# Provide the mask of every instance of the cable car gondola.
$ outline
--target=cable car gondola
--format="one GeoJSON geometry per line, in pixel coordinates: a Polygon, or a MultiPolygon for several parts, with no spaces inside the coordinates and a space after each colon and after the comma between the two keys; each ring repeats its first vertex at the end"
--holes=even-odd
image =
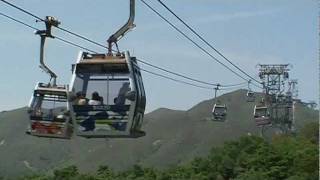
{"type": "Polygon", "coordinates": [[[255,93],[251,90],[250,86],[251,80],[249,80],[248,83],[248,90],[246,95],[247,99],[247,102],[255,102],[256,96],[255,98],[255,93]]]}
{"type": "Polygon", "coordinates": [[[247,102],[255,102],[255,95],[253,91],[249,90],[248,90],[246,95],[247,97],[247,102]]]}
{"type": "Polygon", "coordinates": [[[221,122],[226,120],[227,110],[227,109],[226,105],[216,104],[215,103],[212,111],[213,119],[215,121],[221,121],[221,122]]]}
{"type": "Polygon", "coordinates": [[[108,54],[93,54],[80,52],[77,62],[73,67],[73,73],[70,85],[70,91],[73,95],[70,99],[72,109],[71,112],[74,122],[75,128],[77,135],[89,138],[136,138],[146,135],[141,129],[146,103],[146,98],[141,74],[135,57],[130,57],[129,52],[121,53],[119,51],[114,55],[112,51],[112,45],[115,44],[118,50],[117,42],[127,32],[134,27],[135,4],[135,0],[130,0],[130,17],[126,24],[115,33],[108,38],[108,54]]]}
{"type": "Polygon", "coordinates": [[[70,91],[74,94],[72,100],[72,112],[75,128],[77,135],[90,138],[134,137],[140,137],[146,135],[141,129],[146,102],[145,92],[139,67],[134,57],[130,57],[129,52],[115,56],[110,56],[103,54],[95,54],[81,53],[78,60],[73,69],[73,73],[70,91]]]}
{"type": "Polygon", "coordinates": [[[70,138],[72,134],[72,122],[69,116],[68,99],[68,90],[67,86],[54,86],[54,87],[49,84],[38,83],[35,89],[32,97],[29,104],[30,130],[29,128],[28,134],[36,136],[56,138],[70,138]]]}
{"type": "MultiPolygon", "coordinates": [[[[221,104],[220,101],[217,101],[214,105],[212,111],[212,117],[213,115],[212,119],[213,121],[224,122],[226,120],[227,112],[227,108],[226,104],[221,104]]],[[[215,102],[216,100],[216,95],[220,85],[218,84],[216,88],[215,89],[215,102]]]]}
{"type": "Polygon", "coordinates": [[[69,115],[68,98],[68,86],[64,85],[57,85],[56,82],[57,75],[47,67],[44,62],[44,49],[45,41],[47,37],[52,38],[51,31],[51,27],[60,25],[58,21],[52,17],[47,16],[45,21],[47,29],[42,31],[37,31],[36,34],[40,35],[41,39],[40,52],[40,66],[45,72],[49,74],[51,78],[49,84],[43,83],[38,83],[36,86],[28,106],[30,110],[28,110],[30,122],[30,128],[26,133],[34,136],[56,138],[70,138],[72,134],[72,122],[69,115]]]}
{"type": "Polygon", "coordinates": [[[254,110],[254,117],[256,125],[260,127],[260,126],[264,126],[271,125],[271,119],[269,111],[267,106],[263,105],[255,105],[254,110]]]}

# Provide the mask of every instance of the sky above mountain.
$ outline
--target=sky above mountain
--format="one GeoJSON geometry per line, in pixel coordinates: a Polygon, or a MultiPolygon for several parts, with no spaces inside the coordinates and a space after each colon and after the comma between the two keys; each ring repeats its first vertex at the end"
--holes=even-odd
{"type": "MultiPolygon", "coordinates": [[[[257,63],[290,63],[292,67],[290,74],[292,79],[298,79],[299,95],[303,100],[316,100],[318,96],[318,3],[314,0],[270,0],[266,1],[258,0],[203,0],[199,1],[187,0],[178,0],[172,1],[162,0],[227,57],[257,79],[258,77],[257,63]]],[[[129,50],[132,55],[151,63],[176,72],[214,83],[233,84],[243,82],[242,80],[201,52],[146,7],[141,1],[137,0],[136,16],[135,23],[138,26],[119,41],[120,50],[129,50]]],[[[40,39],[29,29],[0,16],[0,50],[1,54],[0,99],[0,110],[8,110],[27,105],[36,82],[45,82],[49,80],[48,76],[38,68],[40,39]]],[[[12,0],[11,2],[28,10],[42,17],[49,15],[57,18],[62,22],[61,26],[88,37],[100,43],[105,43],[107,38],[121,26],[125,23],[128,17],[128,0],[110,0],[106,1],[72,0],[65,1],[61,0],[52,1],[34,0],[12,0]]],[[[203,100],[212,98],[214,94],[212,90],[205,90],[181,84],[143,73],[144,83],[147,95],[147,112],[160,107],[166,107],[174,109],[186,109],[203,100]]],[[[71,75],[71,64],[75,62],[80,49],[65,44],[55,40],[47,40],[46,56],[48,64],[59,75],[58,82],[64,84],[69,83],[71,75]]],[[[20,12],[0,2],[0,12],[10,15],[38,28],[44,28],[43,23],[36,23],[35,19],[20,12]]],[[[53,34],[80,44],[96,51],[104,53],[104,49],[54,29],[53,34]]],[[[191,36],[190,32],[172,16],[155,0],[145,0],[185,31],[191,36]]],[[[212,51],[214,55],[219,56],[212,51]]]]}

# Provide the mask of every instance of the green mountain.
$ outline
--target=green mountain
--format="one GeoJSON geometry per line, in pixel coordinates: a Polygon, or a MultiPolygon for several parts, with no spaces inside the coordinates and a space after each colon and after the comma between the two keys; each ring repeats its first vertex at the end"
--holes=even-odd
{"type": "MultiPolygon", "coordinates": [[[[137,139],[87,139],[76,137],[71,140],[48,139],[29,136],[25,134],[28,123],[26,108],[19,109],[0,113],[0,176],[19,176],[26,173],[42,171],[49,171],[57,167],[69,165],[75,165],[85,172],[96,170],[99,165],[107,165],[116,170],[120,170],[132,167],[133,164],[139,164],[150,167],[165,168],[186,162],[197,156],[205,156],[213,146],[218,146],[227,140],[232,140],[249,133],[254,134],[259,134],[260,129],[256,127],[252,116],[254,106],[260,99],[250,103],[246,102],[246,90],[238,90],[218,97],[220,101],[227,104],[228,110],[227,120],[224,123],[207,120],[211,116],[211,112],[213,105],[213,99],[201,102],[190,109],[186,111],[179,111],[162,108],[146,114],[143,129],[147,132],[147,136],[137,139]]],[[[319,120],[319,112],[298,104],[296,112],[296,122],[298,128],[307,122],[319,120]]]]}

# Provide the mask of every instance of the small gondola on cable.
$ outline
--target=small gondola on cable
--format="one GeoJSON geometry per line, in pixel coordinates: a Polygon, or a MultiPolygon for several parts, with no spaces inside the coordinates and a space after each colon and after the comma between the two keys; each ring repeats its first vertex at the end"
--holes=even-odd
{"type": "Polygon", "coordinates": [[[212,111],[212,119],[213,121],[224,122],[226,120],[227,112],[227,108],[226,104],[222,104],[221,101],[217,100],[217,91],[219,90],[220,84],[219,84],[214,88],[215,92],[214,105],[212,111]]]}
{"type": "Polygon", "coordinates": [[[255,94],[251,89],[250,87],[251,81],[250,79],[248,82],[248,88],[246,96],[247,96],[247,102],[255,102],[256,96],[255,98],[255,94]]]}
{"type": "Polygon", "coordinates": [[[259,105],[255,105],[254,110],[254,118],[256,126],[258,126],[258,127],[271,125],[271,119],[270,112],[267,105],[265,103],[263,99],[259,105]]]}
{"type": "Polygon", "coordinates": [[[135,57],[131,57],[129,52],[119,52],[117,42],[127,32],[134,27],[133,23],[135,14],[135,0],[130,0],[130,17],[126,24],[122,27],[108,39],[108,54],[93,54],[85,52],[80,52],[77,62],[72,66],[72,77],[69,90],[71,94],[70,99],[71,115],[74,120],[75,131],[78,136],[89,138],[137,138],[145,135],[145,132],[141,130],[146,103],[146,99],[144,87],[140,70],[135,57]],[[117,49],[116,53],[113,53],[112,47],[114,43],[117,49]]]}
{"type": "Polygon", "coordinates": [[[50,75],[50,79],[49,83],[38,83],[34,90],[28,106],[28,110],[30,122],[30,126],[26,133],[31,135],[40,137],[59,138],[71,138],[73,128],[72,121],[69,115],[68,96],[68,85],[57,85],[56,81],[57,75],[53,71],[48,68],[44,62],[44,50],[45,42],[46,38],[54,38],[51,33],[51,26],[57,26],[61,23],[52,17],[48,16],[45,18],[46,30],[40,30],[35,33],[41,37],[40,52],[40,68],[50,75]]]}

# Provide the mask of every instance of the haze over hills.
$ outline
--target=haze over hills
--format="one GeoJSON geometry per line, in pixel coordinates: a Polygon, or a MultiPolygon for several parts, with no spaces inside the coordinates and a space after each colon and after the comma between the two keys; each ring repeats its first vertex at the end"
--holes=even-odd
{"type": "MultiPolygon", "coordinates": [[[[207,117],[210,117],[213,104],[213,99],[205,101],[198,104],[186,111],[173,110],[161,108],[147,114],[146,115],[143,129],[147,132],[147,136],[137,139],[87,139],[76,137],[71,140],[63,140],[39,138],[26,135],[25,132],[28,122],[27,116],[25,108],[0,113],[0,176],[16,176],[29,172],[41,170],[43,171],[66,165],[76,165],[83,171],[89,171],[96,170],[99,165],[107,165],[116,170],[126,169],[137,163],[144,166],[162,168],[168,167],[191,160],[194,156],[203,156],[207,154],[212,147],[220,145],[227,140],[232,140],[249,133],[254,134],[259,134],[259,129],[255,125],[252,115],[255,103],[250,103],[246,102],[246,90],[238,90],[218,97],[220,101],[227,104],[228,110],[227,120],[223,123],[206,120],[207,117]]],[[[319,120],[319,112],[297,104],[296,116],[297,122],[297,129],[307,122],[319,120]]],[[[257,102],[261,98],[257,98],[257,102]]]]}

